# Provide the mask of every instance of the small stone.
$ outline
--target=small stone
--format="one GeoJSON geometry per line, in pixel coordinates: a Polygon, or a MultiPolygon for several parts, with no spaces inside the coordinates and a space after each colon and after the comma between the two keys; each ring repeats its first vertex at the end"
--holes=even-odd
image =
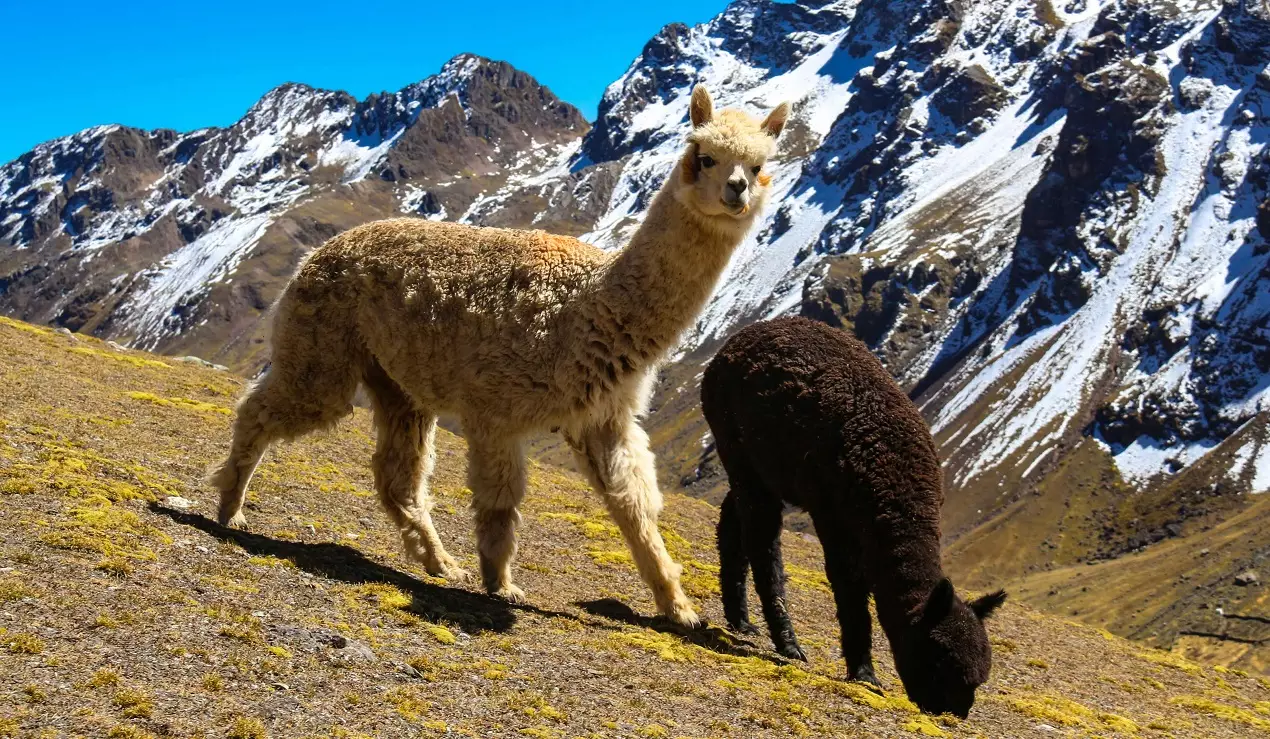
{"type": "Polygon", "coordinates": [[[1209,555],[1210,551],[1210,550],[1206,548],[1199,550],[1199,554],[1201,557],[1205,557],[1209,555]]]}
{"type": "Polygon", "coordinates": [[[344,662],[356,662],[373,663],[378,660],[372,649],[367,645],[359,641],[345,638],[342,638],[345,646],[340,648],[336,656],[337,659],[344,662]]]}
{"type": "Polygon", "coordinates": [[[1059,730],[1054,727],[1047,724],[1040,724],[1033,728],[1039,731],[1048,732],[1056,732],[1059,730]]]}
{"type": "Polygon", "coordinates": [[[181,510],[188,510],[196,506],[198,502],[179,496],[169,496],[164,501],[164,505],[181,510]]]}
{"type": "Polygon", "coordinates": [[[209,553],[208,548],[200,545],[195,547],[195,550],[200,553],[206,554],[209,553]]]}
{"type": "Polygon", "coordinates": [[[1235,584],[1241,586],[1251,586],[1259,583],[1259,576],[1257,572],[1252,570],[1247,570],[1235,576],[1235,584]]]}
{"type": "Polygon", "coordinates": [[[423,679],[423,674],[416,668],[408,664],[403,664],[399,667],[402,673],[409,677],[417,679],[423,679]]]}
{"type": "Polygon", "coordinates": [[[107,341],[106,344],[112,350],[121,352],[126,350],[126,348],[114,341],[107,341]]]}

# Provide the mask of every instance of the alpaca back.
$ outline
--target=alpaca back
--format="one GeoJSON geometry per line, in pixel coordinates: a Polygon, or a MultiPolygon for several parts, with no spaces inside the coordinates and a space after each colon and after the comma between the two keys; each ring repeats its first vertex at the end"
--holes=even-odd
{"type": "Polygon", "coordinates": [[[720,455],[742,456],[771,493],[800,508],[838,511],[834,517],[853,527],[870,527],[868,539],[886,539],[923,529],[933,536],[938,560],[938,517],[943,498],[941,469],[928,426],[916,408],[866,346],[847,333],[804,318],[783,318],[750,325],[730,338],[708,366],[702,384],[703,412],[717,440],[720,455]]]}
{"type": "Polygon", "coordinates": [[[276,332],[300,324],[301,313],[328,308],[340,318],[325,332],[346,331],[349,342],[364,348],[417,401],[438,412],[479,414],[495,410],[531,421],[557,410],[539,398],[564,398],[566,388],[558,386],[558,366],[569,363],[569,347],[581,317],[567,313],[579,296],[591,291],[610,258],[602,250],[572,238],[535,231],[487,228],[404,218],[369,223],[336,236],[314,252],[297,273],[280,302],[276,332]]]}

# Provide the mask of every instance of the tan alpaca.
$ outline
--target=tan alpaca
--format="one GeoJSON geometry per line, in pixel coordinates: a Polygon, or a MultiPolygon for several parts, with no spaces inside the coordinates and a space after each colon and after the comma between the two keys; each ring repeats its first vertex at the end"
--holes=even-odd
{"type": "Polygon", "coordinates": [[[692,131],[678,171],[667,180],[627,248],[613,255],[578,240],[542,232],[481,228],[411,218],[373,222],[336,236],[308,257],[277,303],[270,370],[249,389],[239,404],[230,454],[211,479],[221,494],[220,521],[244,525],[241,509],[250,477],[267,445],[330,425],[349,412],[359,382],[370,391],[377,430],[377,447],[372,463],[376,487],[408,550],[430,573],[454,579],[467,577],[445,550],[432,524],[427,482],[434,463],[433,442],[437,413],[458,416],[469,446],[469,474],[481,573],[487,591],[518,603],[525,596],[510,578],[521,502],[527,489],[523,438],[543,429],[561,430],[624,536],[661,612],[682,625],[699,622],[679,583],[680,567],[669,558],[656,524],[662,504],[647,436],[639,424],[657,366],[698,313],[766,197],[770,180],[762,170],[790,111],[784,103],[761,122],[737,110],[715,112],[707,90],[697,87],[691,101],[692,131]]]}

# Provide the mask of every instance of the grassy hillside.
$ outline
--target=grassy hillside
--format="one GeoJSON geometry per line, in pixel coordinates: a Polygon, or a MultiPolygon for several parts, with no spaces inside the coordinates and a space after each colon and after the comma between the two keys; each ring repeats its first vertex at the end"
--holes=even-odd
{"type": "MultiPolygon", "coordinates": [[[[967,722],[921,716],[903,697],[883,640],[876,644],[886,697],[844,681],[832,608],[815,541],[787,533],[791,607],[811,664],[788,664],[773,655],[765,638],[739,642],[716,628],[682,635],[652,617],[652,603],[596,499],[572,472],[534,467],[517,572],[531,603],[517,608],[425,574],[399,554],[395,534],[375,506],[367,466],[373,438],[362,410],[328,434],[276,449],[262,466],[248,504],[251,532],[226,531],[207,518],[214,504],[198,479],[223,449],[240,380],[228,375],[0,318],[0,671],[0,736],[260,736],[719,737],[1019,737],[1049,726],[1057,736],[1240,737],[1270,733],[1270,682],[1235,671],[1209,668],[1014,604],[991,624],[997,665],[967,722]]],[[[703,502],[671,494],[663,526],[673,553],[686,567],[686,587],[710,622],[720,622],[712,536],[716,510],[703,502]]],[[[442,433],[436,482],[438,524],[452,553],[474,565],[461,439],[442,433]]]]}

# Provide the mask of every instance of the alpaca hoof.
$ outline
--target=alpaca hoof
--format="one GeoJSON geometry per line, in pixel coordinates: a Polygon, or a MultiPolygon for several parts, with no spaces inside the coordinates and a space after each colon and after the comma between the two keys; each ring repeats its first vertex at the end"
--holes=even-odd
{"type": "Polygon", "coordinates": [[[734,623],[729,623],[729,629],[735,633],[743,635],[756,636],[760,633],[757,627],[748,621],[741,621],[734,623]]]}
{"type": "Polygon", "coordinates": [[[247,528],[247,521],[241,510],[228,517],[224,512],[218,516],[219,523],[223,526],[239,529],[243,529],[247,528]]]}
{"type": "Polygon", "coordinates": [[[439,568],[436,572],[429,572],[429,574],[442,578],[453,584],[465,584],[471,582],[472,578],[471,574],[466,570],[457,566],[458,565],[452,565],[439,568]]]}
{"type": "Polygon", "coordinates": [[[487,592],[492,596],[517,605],[526,603],[526,597],[524,591],[516,585],[509,583],[501,587],[488,588],[487,592]]]}
{"type": "Polygon", "coordinates": [[[685,601],[672,604],[670,608],[664,611],[664,615],[675,624],[686,629],[694,630],[698,628],[702,625],[702,621],[690,604],[685,601]]]}
{"type": "Polygon", "coordinates": [[[880,695],[885,695],[883,687],[871,668],[866,668],[854,672],[848,676],[850,680],[863,684],[872,691],[880,695]]]}
{"type": "Polygon", "coordinates": [[[791,660],[797,660],[807,662],[808,660],[805,654],[798,643],[791,643],[779,646],[775,650],[782,656],[791,660]]]}
{"type": "Polygon", "coordinates": [[[455,560],[447,555],[424,563],[424,569],[431,576],[443,578],[452,583],[466,583],[470,581],[471,577],[470,573],[459,566],[455,560]]]}

